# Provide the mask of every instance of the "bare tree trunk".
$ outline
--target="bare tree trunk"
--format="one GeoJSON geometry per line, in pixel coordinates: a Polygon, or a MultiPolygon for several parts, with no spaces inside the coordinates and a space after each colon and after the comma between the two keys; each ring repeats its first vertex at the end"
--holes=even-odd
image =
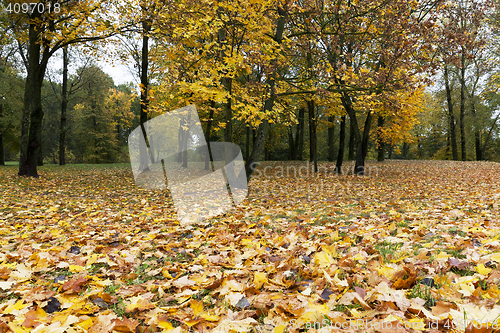
{"type": "Polygon", "coordinates": [[[271,153],[269,147],[270,146],[272,145],[272,138],[273,140],[272,134],[272,130],[271,126],[269,126],[268,133],[264,149],[264,160],[266,161],[270,161],[271,159],[271,153]]]}
{"type": "Polygon", "coordinates": [[[348,156],[348,160],[354,160],[354,156],[356,147],[356,141],[355,130],[353,127],[355,123],[356,122],[352,121],[350,115],[349,117],[350,126],[349,133],[349,143],[348,156]]]}
{"type": "Polygon", "coordinates": [[[385,151],[384,142],[381,136],[381,131],[383,128],[385,120],[382,116],[380,116],[378,117],[377,126],[377,135],[378,153],[377,160],[380,161],[384,161],[384,149],[385,151]]]}
{"type": "Polygon", "coordinates": [[[460,90],[460,123],[461,145],[461,157],[462,161],[466,161],[466,149],[465,126],[465,70],[465,61],[466,61],[464,48],[462,47],[461,61],[460,78],[461,89],[460,90]]]}
{"type": "Polygon", "coordinates": [[[483,159],[481,146],[480,133],[479,128],[475,106],[474,96],[471,96],[471,110],[473,115],[474,121],[474,127],[475,145],[476,161],[480,161],[483,159]]]}
{"type": "Polygon", "coordinates": [[[287,132],[288,132],[289,153],[289,160],[294,160],[296,159],[295,142],[293,135],[293,127],[292,127],[290,128],[289,128],[287,132]]]}
{"type": "MultiPolygon", "coordinates": [[[[4,149],[3,142],[3,133],[4,135],[3,129],[0,121],[0,165],[5,165],[4,149]]],[[[2,119],[3,115],[3,105],[1,101],[0,102],[0,120],[2,119]]]]}
{"type": "Polygon", "coordinates": [[[299,119],[298,117],[299,123],[297,128],[296,143],[296,156],[299,161],[303,160],[304,140],[305,115],[305,108],[301,107],[299,110],[299,119]]]}
{"type": "Polygon", "coordinates": [[[342,174],[342,167],[344,154],[345,146],[345,131],[346,123],[345,125],[346,120],[346,116],[344,114],[341,119],[340,127],[339,144],[339,149],[337,157],[336,166],[336,170],[338,174],[342,174]]]}
{"type": "Polygon", "coordinates": [[[450,84],[449,86],[448,66],[445,64],[444,71],[445,87],[446,91],[447,103],[448,107],[449,125],[449,129],[453,159],[454,160],[458,160],[457,144],[456,137],[455,122],[453,110],[453,106],[452,102],[450,84]]]}
{"type": "MultiPolygon", "coordinates": [[[[205,135],[206,140],[207,144],[207,153],[205,157],[205,170],[211,170],[210,164],[211,158],[211,153],[210,140],[211,130],[214,112],[215,106],[215,101],[211,101],[211,104],[209,116],[207,123],[207,127],[205,135]]],[[[248,126],[247,128],[247,135],[248,133],[248,126]]],[[[247,139],[248,141],[248,136],[247,139]]]]}
{"type": "Polygon", "coordinates": [[[25,88],[21,132],[21,147],[20,151],[19,176],[25,175],[29,176],[38,177],[37,166],[38,155],[41,149],[41,131],[42,121],[44,114],[42,109],[41,92],[44,74],[45,74],[46,63],[40,63],[40,55],[41,46],[39,42],[40,31],[34,23],[29,26],[28,44],[27,75],[25,83],[25,88]]]}
{"type": "Polygon", "coordinates": [[[334,147],[335,135],[335,117],[333,116],[329,116],[328,139],[328,161],[333,162],[335,159],[335,151],[334,147]]]}
{"type": "Polygon", "coordinates": [[[317,145],[316,120],[315,109],[316,109],[314,100],[307,101],[309,119],[309,123],[310,149],[310,154],[309,159],[314,165],[314,172],[318,172],[317,163],[317,145]]]}
{"type": "Polygon", "coordinates": [[[66,165],[65,154],[66,130],[67,116],[68,94],[68,52],[67,47],[63,47],[63,79],[62,83],[61,104],[61,110],[59,144],[59,165],[66,165]]]}
{"type": "Polygon", "coordinates": [[[364,161],[366,158],[368,150],[369,135],[371,123],[371,121],[373,117],[371,112],[370,111],[367,115],[364,126],[363,131],[362,142],[361,147],[362,145],[363,163],[363,167],[364,165],[364,161]]]}
{"type": "Polygon", "coordinates": [[[350,96],[344,93],[341,97],[341,101],[349,116],[351,123],[351,129],[354,133],[356,143],[356,155],[354,173],[356,175],[365,175],[365,159],[367,154],[368,146],[369,134],[372,116],[370,112],[367,114],[362,136],[357,122],[355,111],[352,106],[352,101],[350,96]]]}
{"type": "MultiPolygon", "coordinates": [[[[147,20],[142,21],[142,44],[141,59],[140,78],[141,82],[140,101],[140,124],[144,138],[146,143],[146,147],[151,147],[148,137],[146,133],[145,124],[148,120],[148,111],[149,101],[148,97],[149,83],[148,77],[149,57],[149,34],[152,28],[151,23],[147,20]]],[[[141,164],[138,168],[142,171],[150,170],[148,161],[155,162],[154,153],[144,149],[140,149],[140,158],[141,164]]]]}

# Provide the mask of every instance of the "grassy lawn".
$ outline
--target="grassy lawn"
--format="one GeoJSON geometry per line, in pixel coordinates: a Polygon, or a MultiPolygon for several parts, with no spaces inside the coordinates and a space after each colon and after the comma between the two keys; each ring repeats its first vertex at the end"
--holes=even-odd
{"type": "Polygon", "coordinates": [[[136,188],[129,164],[42,166],[39,179],[19,177],[14,162],[0,169],[0,331],[29,332],[110,332],[207,331],[230,332],[319,332],[344,326],[344,331],[383,332],[439,329],[475,332],[470,325],[492,326],[499,315],[500,247],[500,164],[486,162],[418,161],[368,162],[368,176],[335,175],[332,163],[320,163],[320,174],[306,173],[306,162],[264,162],[250,183],[248,199],[229,213],[188,226],[179,224],[168,190],[148,190],[136,188]]]}

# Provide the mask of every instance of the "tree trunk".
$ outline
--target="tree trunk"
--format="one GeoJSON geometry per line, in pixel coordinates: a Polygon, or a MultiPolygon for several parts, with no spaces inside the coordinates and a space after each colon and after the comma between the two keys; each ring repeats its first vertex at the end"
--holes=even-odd
{"type": "MultiPolygon", "coordinates": [[[[255,169],[255,164],[262,152],[269,126],[268,120],[264,118],[258,128],[255,142],[249,159],[245,164],[245,170],[248,181],[250,179],[255,169]]],[[[266,80],[269,94],[264,104],[264,113],[269,113],[272,109],[276,98],[275,89],[275,82],[277,74],[277,59],[270,66],[275,68],[266,80]]],[[[286,12],[283,8],[279,7],[278,10],[279,17],[277,23],[274,39],[279,45],[282,42],[286,19],[286,12]]]]}
{"type": "Polygon", "coordinates": [[[178,147],[177,162],[181,163],[183,160],[184,140],[184,127],[188,125],[184,117],[182,117],[179,121],[178,140],[178,147]]]}
{"type": "Polygon", "coordinates": [[[381,131],[383,128],[385,120],[382,116],[380,116],[378,117],[377,126],[377,135],[378,153],[377,160],[380,161],[384,161],[384,142],[381,135],[381,131]]]}
{"type": "MultiPolygon", "coordinates": [[[[4,149],[3,142],[3,133],[4,135],[3,129],[0,121],[0,165],[5,165],[4,149]]],[[[3,115],[3,105],[1,101],[0,102],[0,120],[2,119],[3,115]]]]}
{"type": "Polygon", "coordinates": [[[61,104],[60,132],[59,135],[59,165],[63,166],[66,164],[65,155],[65,145],[67,116],[68,94],[68,90],[67,86],[68,82],[68,52],[67,47],[63,47],[63,79],[62,83],[61,104]]]}
{"type": "Polygon", "coordinates": [[[344,93],[341,97],[341,101],[349,116],[351,124],[351,131],[354,132],[354,135],[356,143],[356,156],[354,172],[355,175],[365,175],[365,160],[368,148],[368,143],[372,114],[369,112],[366,118],[363,132],[362,136],[357,122],[355,110],[353,109],[351,97],[344,93]]]}
{"type": "Polygon", "coordinates": [[[445,65],[444,70],[444,74],[446,94],[448,108],[449,124],[449,129],[450,135],[453,160],[458,160],[457,144],[456,137],[455,122],[453,110],[453,106],[452,102],[450,85],[449,84],[448,67],[449,66],[445,65]]]}
{"type": "Polygon", "coordinates": [[[499,112],[493,121],[493,122],[489,130],[484,142],[481,150],[483,158],[485,154],[487,145],[489,141],[492,136],[492,132],[496,126],[498,120],[500,116],[500,114],[499,112]]]}
{"type": "Polygon", "coordinates": [[[461,146],[461,157],[462,161],[466,161],[466,149],[465,126],[465,70],[465,52],[462,46],[461,62],[460,77],[461,88],[460,91],[460,124],[461,146]]]}
{"type": "Polygon", "coordinates": [[[349,143],[348,156],[348,160],[354,160],[354,155],[356,147],[356,141],[355,130],[353,127],[355,123],[355,122],[352,121],[350,117],[349,118],[350,123],[349,136],[349,143]]]}
{"type": "Polygon", "coordinates": [[[471,111],[473,116],[474,126],[475,146],[476,159],[477,161],[481,161],[483,159],[481,145],[479,126],[476,113],[475,106],[474,95],[470,96],[471,100],[471,111]]]}
{"type": "Polygon", "coordinates": [[[25,164],[20,166],[20,175],[24,175],[34,177],[38,177],[37,169],[39,158],[41,154],[42,129],[42,125],[44,114],[42,107],[42,102],[41,93],[45,68],[41,68],[42,66],[33,64],[39,69],[35,70],[35,77],[33,81],[33,85],[27,90],[32,92],[30,93],[31,101],[24,101],[29,104],[30,114],[28,141],[25,164]]]}
{"type": "Polygon", "coordinates": [[[305,115],[305,109],[306,108],[302,107],[299,110],[299,119],[298,117],[299,123],[297,128],[296,143],[296,157],[299,161],[303,160],[304,140],[305,115]]]}
{"type": "Polygon", "coordinates": [[[289,153],[289,159],[290,161],[295,160],[295,141],[293,135],[293,127],[292,127],[290,128],[289,128],[287,132],[288,132],[289,153]]]}
{"type": "Polygon", "coordinates": [[[250,134],[251,130],[249,125],[247,125],[246,128],[246,138],[245,155],[245,161],[249,159],[250,151],[250,141],[251,137],[250,134]]]}
{"type": "Polygon", "coordinates": [[[345,124],[346,120],[346,116],[344,114],[341,119],[340,127],[339,144],[339,149],[337,157],[336,166],[336,170],[338,174],[342,174],[342,167],[344,154],[345,146],[345,129],[346,125],[345,124]]]}
{"type": "Polygon", "coordinates": [[[183,168],[187,168],[187,146],[189,133],[190,117],[189,117],[187,121],[183,118],[180,121],[179,132],[178,137],[179,141],[178,162],[182,162],[182,166],[183,168]]]}
{"type": "Polygon", "coordinates": [[[146,20],[142,22],[142,44],[141,59],[140,78],[141,84],[140,89],[140,124],[146,144],[146,148],[140,149],[140,163],[139,170],[144,171],[150,170],[148,161],[155,162],[153,152],[148,152],[148,147],[151,147],[146,131],[145,124],[148,120],[148,111],[149,101],[148,96],[149,82],[148,78],[149,56],[149,34],[151,30],[151,23],[146,20]]]}
{"type": "Polygon", "coordinates": [[[402,156],[405,161],[407,159],[407,155],[409,147],[407,143],[405,142],[403,143],[402,156]]]}
{"type": "Polygon", "coordinates": [[[232,79],[230,78],[223,78],[222,80],[225,88],[228,91],[229,95],[228,99],[224,105],[225,126],[224,133],[224,141],[227,142],[232,142],[232,137],[233,133],[232,128],[232,108],[231,97],[232,83],[232,79]]]}
{"type": "Polygon", "coordinates": [[[207,144],[207,153],[205,157],[205,170],[209,170],[213,169],[210,166],[211,157],[210,140],[211,130],[214,112],[215,106],[215,101],[211,101],[211,105],[210,109],[209,118],[207,122],[207,127],[205,135],[206,140],[207,144]]]}
{"type": "Polygon", "coordinates": [[[273,140],[272,134],[272,130],[271,126],[269,126],[268,133],[264,149],[264,160],[266,161],[270,161],[271,159],[271,152],[269,148],[269,146],[272,146],[272,138],[273,140]]]}
{"type": "Polygon", "coordinates": [[[363,127],[362,145],[363,163],[363,167],[364,165],[364,161],[366,158],[368,150],[369,136],[371,121],[373,117],[371,112],[369,112],[366,118],[364,128],[363,127]]]}
{"type": "Polygon", "coordinates": [[[334,147],[335,135],[335,117],[333,116],[329,116],[328,139],[328,161],[333,162],[335,159],[335,151],[334,147]]]}
{"type": "Polygon", "coordinates": [[[317,163],[317,141],[316,124],[316,120],[315,109],[316,109],[314,100],[307,101],[309,119],[309,123],[310,149],[310,154],[309,159],[314,165],[314,172],[318,172],[317,163]]]}
{"type": "Polygon", "coordinates": [[[41,89],[40,74],[43,81],[43,73],[40,73],[42,69],[40,65],[40,50],[41,46],[38,42],[40,33],[35,24],[30,24],[28,39],[28,56],[27,77],[25,83],[25,87],[23,107],[23,111],[21,129],[21,143],[19,169],[19,176],[31,174],[37,175],[36,166],[36,157],[30,155],[28,166],[28,154],[34,154],[38,148],[39,143],[30,141],[30,121],[37,108],[37,116],[43,115],[41,103],[41,89]]]}

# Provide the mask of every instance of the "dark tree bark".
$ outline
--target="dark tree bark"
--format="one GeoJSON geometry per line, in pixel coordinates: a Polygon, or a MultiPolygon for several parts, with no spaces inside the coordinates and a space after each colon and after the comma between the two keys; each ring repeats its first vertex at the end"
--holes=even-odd
{"type": "Polygon", "coordinates": [[[289,128],[287,132],[288,132],[289,153],[289,160],[295,160],[296,158],[295,141],[293,135],[293,127],[292,127],[290,128],[289,128]]]}
{"type": "Polygon", "coordinates": [[[357,121],[355,110],[353,109],[351,97],[347,93],[342,93],[341,100],[344,107],[349,116],[351,123],[351,129],[354,133],[355,138],[356,142],[356,155],[354,173],[356,175],[365,175],[365,160],[368,148],[369,133],[371,124],[372,114],[368,113],[366,118],[364,127],[363,134],[361,134],[357,121]]]}
{"type": "MultiPolygon", "coordinates": [[[[40,145],[40,151],[37,158],[37,166],[41,166],[45,165],[43,163],[43,157],[42,142],[40,145]]],[[[43,125],[43,122],[42,123],[43,125]]]]}
{"type": "Polygon", "coordinates": [[[345,125],[346,120],[346,116],[344,114],[341,119],[340,127],[339,144],[339,149],[337,157],[336,166],[336,170],[338,174],[342,174],[342,167],[344,154],[345,146],[345,131],[346,123],[345,125]]]}
{"type": "Polygon", "coordinates": [[[456,137],[455,122],[453,110],[453,106],[452,102],[450,85],[449,84],[449,80],[448,67],[449,66],[445,65],[444,70],[445,88],[448,108],[449,124],[449,129],[453,159],[454,161],[458,160],[457,143],[456,137]]]}
{"type": "Polygon", "coordinates": [[[250,126],[247,125],[246,128],[246,142],[245,151],[245,161],[249,159],[250,149],[250,142],[251,138],[250,133],[251,131],[250,126]]]}
{"type": "Polygon", "coordinates": [[[68,52],[67,47],[63,47],[63,78],[62,82],[61,105],[60,130],[59,137],[59,165],[63,166],[66,164],[65,155],[66,131],[67,117],[68,93],[68,52]]]}
{"type": "MultiPolygon", "coordinates": [[[[140,98],[140,124],[144,138],[146,143],[146,147],[151,147],[146,131],[145,124],[148,120],[148,112],[149,100],[148,96],[149,88],[148,72],[149,66],[149,34],[152,28],[151,21],[145,20],[142,23],[142,46],[141,55],[140,78],[141,83],[140,98]]],[[[149,161],[154,164],[154,152],[150,154],[147,149],[140,149],[140,158],[141,164],[138,168],[142,171],[146,171],[149,170],[149,161]]],[[[147,9],[142,8],[143,12],[147,9]]]]}
{"type": "Polygon", "coordinates": [[[355,130],[353,127],[355,123],[355,122],[352,121],[350,117],[349,118],[349,126],[350,124],[349,131],[349,141],[348,156],[348,160],[354,160],[354,156],[356,148],[356,141],[355,130]]]}
{"type": "Polygon", "coordinates": [[[309,119],[309,123],[310,149],[310,153],[309,160],[313,163],[314,167],[314,172],[318,172],[317,161],[317,145],[316,116],[315,112],[316,108],[314,100],[308,100],[307,102],[309,119]]]}
{"type": "Polygon", "coordinates": [[[466,90],[465,83],[465,61],[466,61],[464,48],[462,47],[461,61],[460,76],[460,82],[461,86],[460,93],[460,124],[461,146],[461,157],[462,161],[466,161],[466,149],[465,126],[465,88],[466,90]]]}
{"type": "Polygon", "coordinates": [[[369,112],[366,118],[363,130],[362,143],[363,164],[362,164],[364,168],[364,161],[366,158],[368,150],[369,136],[370,129],[371,123],[373,117],[371,112],[369,112]]]}
{"type": "Polygon", "coordinates": [[[380,161],[384,161],[384,158],[385,146],[381,136],[381,131],[383,128],[385,120],[382,116],[379,116],[377,122],[377,135],[378,153],[377,160],[380,161]]]}
{"type": "MultiPolygon", "coordinates": [[[[42,100],[41,95],[43,80],[49,56],[47,47],[41,56],[41,44],[39,43],[41,32],[39,28],[32,22],[29,27],[27,61],[27,76],[25,84],[25,90],[21,131],[21,147],[19,169],[19,175],[38,177],[37,168],[37,163],[41,152],[42,124],[44,113],[42,107],[42,100]]],[[[39,18],[40,14],[35,12],[32,18],[39,18]]]]}
{"type": "Polygon", "coordinates": [[[296,158],[301,161],[303,160],[304,140],[305,117],[305,109],[306,108],[302,107],[299,110],[299,118],[298,116],[299,123],[297,128],[296,143],[296,158]]]}
{"type": "Polygon", "coordinates": [[[335,137],[335,117],[333,116],[329,116],[328,139],[328,161],[333,162],[335,159],[335,149],[334,145],[335,137]]]}
{"type": "MultiPolygon", "coordinates": [[[[268,120],[264,118],[258,128],[255,142],[249,159],[245,164],[245,168],[247,179],[248,181],[250,179],[255,169],[255,163],[259,158],[263,149],[269,126],[268,120]]],[[[275,87],[275,82],[277,74],[277,61],[275,60],[272,65],[274,69],[266,80],[269,94],[264,104],[264,112],[268,112],[272,110],[276,98],[275,87]]],[[[287,13],[283,8],[279,7],[278,12],[279,16],[277,22],[276,30],[274,38],[275,42],[280,43],[282,42],[287,13]]]]}
{"type": "Polygon", "coordinates": [[[475,147],[476,159],[477,161],[481,161],[483,159],[481,145],[479,126],[477,118],[477,114],[475,108],[475,104],[474,95],[470,96],[471,102],[471,111],[473,116],[474,126],[475,147]]]}
{"type": "Polygon", "coordinates": [[[405,161],[407,158],[407,154],[409,149],[409,145],[405,142],[403,144],[402,155],[402,157],[405,161]]]}
{"type": "MultiPolygon", "coordinates": [[[[0,165],[5,165],[4,149],[3,142],[3,137],[4,131],[0,122],[0,165]]],[[[0,100],[0,120],[2,119],[3,115],[3,105],[0,100]]]]}
{"type": "MultiPolygon", "coordinates": [[[[207,153],[205,157],[205,170],[209,170],[213,169],[210,166],[210,161],[212,160],[211,156],[210,141],[211,130],[214,113],[215,105],[215,101],[211,101],[211,104],[209,116],[207,123],[207,126],[205,136],[207,144],[207,153]]],[[[247,128],[247,134],[248,132],[248,126],[247,128]]],[[[248,136],[247,139],[248,141],[248,136]]]]}
{"type": "Polygon", "coordinates": [[[266,139],[266,143],[264,149],[264,160],[266,161],[270,161],[271,159],[271,151],[268,146],[272,146],[272,139],[273,141],[272,133],[273,135],[271,126],[269,126],[268,133],[268,135],[266,139]]]}

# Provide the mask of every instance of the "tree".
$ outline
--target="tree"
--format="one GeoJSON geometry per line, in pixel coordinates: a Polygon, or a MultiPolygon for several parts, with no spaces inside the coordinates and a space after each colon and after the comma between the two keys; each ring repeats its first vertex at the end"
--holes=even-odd
{"type": "MultiPolygon", "coordinates": [[[[113,8],[114,2],[98,1],[72,1],[54,2],[43,1],[33,5],[23,6],[28,10],[17,12],[11,11],[8,16],[12,34],[21,46],[19,50],[26,68],[27,75],[25,89],[21,138],[21,148],[19,170],[19,175],[24,175],[37,177],[37,161],[41,153],[42,122],[44,114],[42,106],[41,95],[42,86],[48,62],[55,52],[68,45],[99,40],[115,34],[120,30],[118,24],[113,21],[116,16],[113,8]]],[[[2,3],[6,9],[5,3],[12,5],[15,1],[7,0],[2,3]]]]}
{"type": "Polygon", "coordinates": [[[73,140],[72,145],[78,160],[85,163],[92,163],[115,162],[120,160],[120,142],[124,142],[126,135],[123,131],[131,126],[133,115],[130,108],[133,95],[118,90],[114,87],[113,80],[97,66],[91,66],[78,70],[78,75],[82,76],[81,81],[85,83],[79,93],[82,102],[75,106],[75,116],[78,124],[73,133],[73,140]]]}

